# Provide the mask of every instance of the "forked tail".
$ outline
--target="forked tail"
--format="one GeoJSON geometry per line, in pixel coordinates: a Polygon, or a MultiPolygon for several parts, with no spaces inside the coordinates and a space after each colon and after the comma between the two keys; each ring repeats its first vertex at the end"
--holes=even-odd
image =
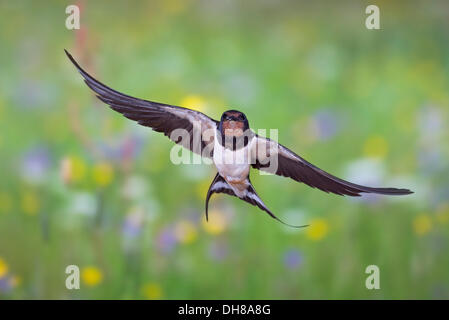
{"type": "Polygon", "coordinates": [[[217,193],[224,193],[233,196],[235,196],[253,205],[258,207],[269,214],[271,217],[284,224],[291,227],[298,228],[306,227],[309,225],[305,225],[297,226],[288,224],[284,222],[277,217],[268,209],[264,203],[257,194],[248,177],[248,186],[244,193],[244,196],[240,197],[235,194],[232,188],[221,175],[217,173],[208,190],[206,200],[205,209],[206,217],[206,221],[208,221],[208,204],[212,194],[217,193]]]}

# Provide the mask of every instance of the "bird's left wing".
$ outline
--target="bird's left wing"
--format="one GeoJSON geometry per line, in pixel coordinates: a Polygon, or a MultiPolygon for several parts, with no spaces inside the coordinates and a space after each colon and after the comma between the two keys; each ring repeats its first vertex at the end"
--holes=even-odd
{"type": "Polygon", "coordinates": [[[315,166],[282,145],[270,139],[262,137],[256,135],[251,145],[252,163],[253,168],[259,169],[274,174],[290,178],[326,192],[334,193],[339,195],[360,196],[360,193],[375,193],[389,195],[403,195],[412,193],[409,189],[386,188],[376,188],[364,186],[352,183],[336,177],[326,172],[315,166]]]}
{"type": "Polygon", "coordinates": [[[211,158],[213,154],[214,136],[217,125],[217,121],[210,118],[203,113],[185,108],[154,102],[132,97],[119,92],[103,84],[84,71],[68,52],[64,50],[68,57],[78,70],[83,77],[85,82],[95,93],[100,100],[107,104],[114,110],[122,114],[129,119],[137,121],[141,125],[146,126],[151,128],[155,131],[163,133],[176,143],[181,145],[200,155],[211,158]]]}

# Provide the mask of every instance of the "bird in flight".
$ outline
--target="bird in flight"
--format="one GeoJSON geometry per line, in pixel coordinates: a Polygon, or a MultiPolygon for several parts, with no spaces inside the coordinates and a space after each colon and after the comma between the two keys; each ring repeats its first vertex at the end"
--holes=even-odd
{"type": "Polygon", "coordinates": [[[223,193],[237,197],[261,209],[280,222],[293,227],[305,227],[290,225],[282,221],[271,212],[255,191],[249,177],[250,167],[295,180],[304,183],[313,188],[317,188],[325,192],[341,195],[358,196],[362,193],[371,193],[387,195],[406,195],[413,192],[407,189],[369,187],[352,183],[336,177],[313,165],[289,149],[273,140],[259,136],[250,129],[248,120],[244,113],[234,110],[225,111],[222,115],[219,122],[198,111],[176,106],[135,98],[112,89],[94,78],[80,67],[71,54],[64,50],[66,54],[82,76],[88,87],[93,90],[97,97],[116,111],[141,125],[149,127],[155,131],[163,133],[176,143],[204,157],[212,160],[218,171],[210,186],[206,196],[205,213],[208,221],[208,204],[211,197],[214,193],[223,193]]]}

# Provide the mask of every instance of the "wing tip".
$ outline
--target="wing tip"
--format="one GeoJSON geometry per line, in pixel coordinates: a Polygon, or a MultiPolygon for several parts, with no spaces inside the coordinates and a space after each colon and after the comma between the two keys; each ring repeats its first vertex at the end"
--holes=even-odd
{"type": "Polygon", "coordinates": [[[65,49],[64,50],[64,51],[66,55],[72,63],[77,69],[79,72],[83,77],[83,78],[88,79],[86,78],[91,78],[89,74],[81,68],[81,67],[70,53],[65,49]]]}
{"type": "Polygon", "coordinates": [[[301,228],[305,228],[310,226],[309,224],[303,225],[298,225],[300,226],[294,225],[283,223],[286,225],[290,227],[299,229],[301,228]]]}
{"type": "Polygon", "coordinates": [[[71,61],[73,63],[76,65],[77,65],[77,64],[72,55],[64,48],[65,49],[63,49],[66,55],[71,61]]]}
{"type": "Polygon", "coordinates": [[[380,194],[396,196],[413,194],[414,192],[408,189],[386,188],[388,189],[373,189],[374,193],[378,193],[380,194]]]}

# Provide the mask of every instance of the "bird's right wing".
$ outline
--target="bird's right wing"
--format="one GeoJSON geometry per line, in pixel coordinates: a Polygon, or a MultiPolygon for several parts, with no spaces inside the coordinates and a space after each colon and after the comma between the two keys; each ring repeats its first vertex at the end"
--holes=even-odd
{"type": "Polygon", "coordinates": [[[296,181],[304,183],[311,187],[340,195],[360,196],[360,193],[373,193],[389,195],[405,195],[413,192],[407,189],[387,188],[377,188],[364,186],[352,183],[336,177],[315,166],[282,145],[270,139],[255,135],[251,150],[252,156],[252,166],[254,168],[278,175],[291,178],[296,181]]]}
{"type": "Polygon", "coordinates": [[[141,125],[146,126],[151,128],[155,131],[163,133],[176,143],[181,145],[200,155],[211,158],[213,154],[214,136],[217,125],[217,121],[212,119],[200,112],[185,108],[145,100],[129,96],[112,89],[95,79],[80,67],[71,55],[65,50],[68,57],[78,70],[88,87],[92,89],[100,100],[107,104],[114,110],[122,114],[129,119],[137,121],[141,125]]]}

